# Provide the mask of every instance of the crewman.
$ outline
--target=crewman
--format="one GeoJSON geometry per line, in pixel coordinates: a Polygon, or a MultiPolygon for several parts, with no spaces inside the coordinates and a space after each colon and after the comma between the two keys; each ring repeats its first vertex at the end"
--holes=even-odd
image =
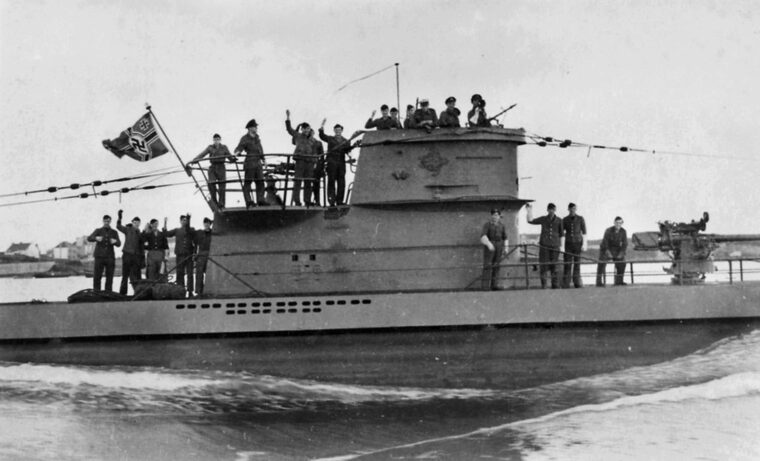
{"type": "Polygon", "coordinates": [[[193,280],[193,256],[195,252],[195,243],[194,239],[195,233],[195,229],[190,226],[190,214],[180,216],[180,227],[169,230],[164,229],[164,234],[168,237],[175,237],[175,246],[174,251],[176,258],[176,279],[178,284],[186,287],[189,296],[193,296],[194,287],[193,280]],[[187,285],[185,285],[185,274],[187,274],[187,285]]]}
{"type": "Polygon", "coordinates": [[[469,127],[487,127],[491,126],[490,122],[488,119],[485,109],[486,103],[480,94],[475,94],[471,97],[472,109],[468,113],[468,117],[469,127]]]}
{"type": "Polygon", "coordinates": [[[323,141],[327,142],[326,167],[327,179],[327,194],[329,206],[341,205],[344,203],[346,164],[346,157],[355,146],[351,144],[351,140],[361,135],[361,131],[355,132],[349,140],[342,136],[344,128],[340,123],[333,126],[334,136],[325,135],[324,128],[327,119],[323,119],[319,131],[319,138],[323,141]]]}
{"type": "Polygon", "coordinates": [[[487,290],[495,290],[499,289],[499,281],[500,263],[505,254],[507,246],[507,236],[505,227],[501,222],[501,213],[499,209],[492,209],[491,212],[490,220],[484,224],[481,236],[480,241],[484,246],[483,258],[482,289],[487,290]]]}
{"type": "Polygon", "coordinates": [[[599,263],[597,267],[596,286],[601,287],[605,287],[605,280],[606,262],[612,260],[614,263],[615,268],[614,285],[627,285],[624,281],[624,274],[626,265],[625,260],[625,255],[627,248],[627,234],[626,229],[622,228],[623,220],[619,215],[614,220],[614,225],[606,229],[601,243],[600,244],[599,263]]]}
{"type": "MultiPolygon", "coordinates": [[[[223,209],[225,205],[226,176],[225,159],[232,163],[237,160],[230,152],[227,146],[221,143],[222,139],[219,134],[213,134],[213,143],[207,147],[191,161],[186,165],[197,164],[205,157],[209,155],[210,161],[210,165],[208,171],[208,183],[211,199],[217,207],[223,209]]],[[[250,181],[249,183],[249,196],[250,194],[250,181]]],[[[251,173],[254,178],[256,173],[251,173]]]]}
{"type": "Polygon", "coordinates": [[[286,109],[286,129],[292,138],[292,143],[295,147],[293,157],[295,165],[291,203],[296,206],[301,206],[301,190],[303,182],[304,194],[303,192],[304,203],[309,204],[311,199],[312,184],[316,162],[312,139],[311,128],[309,124],[305,122],[298,125],[297,129],[293,130],[290,119],[290,111],[286,109]]]}
{"type": "Polygon", "coordinates": [[[424,99],[420,99],[420,109],[416,110],[413,117],[415,128],[424,129],[429,133],[436,127],[438,126],[438,118],[434,109],[430,108],[428,99],[422,98],[424,99]]]}
{"type": "Polygon", "coordinates": [[[450,96],[445,100],[446,108],[440,115],[439,120],[439,126],[442,128],[459,128],[460,126],[459,116],[461,113],[459,109],[455,107],[456,105],[456,97],[450,96]]]}
{"type": "Polygon", "coordinates": [[[310,201],[310,205],[321,206],[320,196],[321,182],[325,175],[325,164],[326,166],[324,147],[322,143],[318,139],[314,138],[314,131],[310,130],[313,147],[313,152],[316,160],[314,172],[313,176],[312,193],[313,198],[310,201]]]}
{"type": "Polygon", "coordinates": [[[577,208],[574,203],[569,203],[568,208],[569,214],[562,220],[565,237],[564,257],[563,288],[569,288],[571,277],[575,288],[582,288],[581,271],[581,254],[586,248],[586,226],[584,218],[576,213],[577,208]]]}
{"type": "Polygon", "coordinates": [[[241,137],[240,141],[234,152],[238,156],[245,151],[244,168],[244,176],[243,193],[246,207],[251,207],[257,204],[264,204],[264,177],[263,170],[266,162],[262,145],[257,130],[258,125],[255,119],[251,119],[246,125],[247,133],[241,137]],[[251,182],[255,183],[256,191],[256,203],[254,203],[251,194],[251,182]]]}
{"type": "Polygon", "coordinates": [[[380,107],[381,111],[381,118],[373,119],[377,111],[373,110],[370,117],[365,124],[366,129],[376,128],[378,130],[389,130],[397,126],[396,122],[392,119],[389,113],[389,109],[388,105],[384,104],[380,107]]]}
{"type": "Polygon", "coordinates": [[[86,238],[90,242],[95,242],[94,255],[94,265],[93,288],[96,292],[101,290],[101,281],[104,270],[106,279],[105,286],[106,291],[112,291],[113,285],[113,277],[115,266],[115,260],[114,247],[119,247],[121,244],[117,231],[110,227],[111,219],[110,215],[104,215],[102,220],[103,226],[96,229],[86,238]]]}
{"type": "Polygon", "coordinates": [[[547,215],[533,219],[532,204],[526,204],[527,214],[527,220],[529,224],[541,225],[541,232],[539,242],[539,260],[541,283],[542,288],[546,288],[547,284],[547,275],[551,274],[551,284],[552,288],[559,288],[557,269],[557,263],[559,256],[562,240],[564,233],[562,223],[562,219],[555,215],[556,207],[553,203],[549,203],[547,207],[547,215]]]}
{"type": "Polygon", "coordinates": [[[414,124],[413,115],[414,117],[415,108],[412,104],[406,106],[406,115],[405,119],[403,123],[403,128],[406,129],[412,129],[414,124]]]}
{"type": "Polygon", "coordinates": [[[391,129],[402,129],[403,125],[399,118],[399,112],[397,108],[393,107],[390,110],[390,115],[392,120],[391,129]]]}
{"type": "Polygon", "coordinates": [[[126,295],[128,291],[128,283],[131,282],[135,287],[135,283],[141,279],[141,268],[144,254],[141,236],[140,225],[141,221],[139,217],[134,217],[132,221],[125,226],[122,223],[123,210],[118,210],[117,229],[124,234],[124,245],[122,249],[122,276],[119,294],[126,295]]]}
{"type": "Polygon", "coordinates": [[[202,295],[204,290],[205,273],[210,252],[210,248],[212,236],[211,226],[213,222],[210,218],[204,217],[203,222],[203,229],[195,231],[195,246],[196,250],[195,261],[195,274],[196,280],[195,287],[197,295],[202,295]]]}
{"type": "Polygon", "coordinates": [[[146,279],[154,281],[160,280],[161,276],[161,267],[163,263],[167,258],[168,242],[164,233],[158,230],[159,223],[157,219],[151,219],[148,228],[144,230],[142,236],[143,248],[147,251],[146,272],[146,279]]]}

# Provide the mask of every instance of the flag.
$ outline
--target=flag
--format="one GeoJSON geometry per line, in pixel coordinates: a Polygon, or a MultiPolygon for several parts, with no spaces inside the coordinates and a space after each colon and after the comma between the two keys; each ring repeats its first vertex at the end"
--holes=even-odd
{"type": "Polygon", "coordinates": [[[142,162],[147,161],[164,154],[169,151],[157,131],[156,125],[151,113],[147,112],[132,126],[121,132],[120,136],[112,140],[103,140],[102,143],[104,147],[120,158],[126,155],[134,159],[142,162]]]}

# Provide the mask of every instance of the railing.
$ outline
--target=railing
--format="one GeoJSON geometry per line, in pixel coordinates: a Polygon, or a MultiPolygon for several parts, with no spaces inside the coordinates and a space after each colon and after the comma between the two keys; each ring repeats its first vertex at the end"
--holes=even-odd
{"type": "MultiPolygon", "coordinates": [[[[325,171],[324,158],[315,163],[315,169],[321,167],[321,173],[312,177],[295,177],[295,162],[292,154],[275,153],[264,155],[265,163],[263,169],[265,196],[266,205],[285,209],[294,202],[300,202],[306,206],[324,206],[328,203],[327,188],[327,176],[325,171]],[[311,204],[313,195],[307,200],[302,200],[300,196],[294,200],[293,193],[295,181],[301,181],[301,194],[307,182],[311,182],[313,191],[315,185],[319,191],[316,204],[311,204]]],[[[217,194],[223,194],[221,202],[226,204],[226,199],[230,197],[230,192],[238,192],[244,203],[243,207],[248,206],[244,192],[245,179],[244,166],[244,161],[240,160],[229,162],[227,157],[223,157],[225,161],[226,180],[222,181],[210,181],[208,173],[211,161],[220,159],[207,157],[186,167],[192,174],[199,172],[203,179],[201,188],[208,196],[209,205],[216,211],[221,208],[211,193],[209,185],[217,186],[217,194]],[[224,185],[224,191],[220,190],[219,185],[224,185]]],[[[251,197],[256,203],[255,196],[256,186],[255,181],[251,180],[251,197]]],[[[347,184],[343,202],[347,203],[352,184],[347,184]]]]}
{"type": "MultiPolygon", "coordinates": [[[[609,260],[603,261],[580,255],[580,273],[584,286],[596,284],[598,264],[603,263],[607,265],[601,275],[603,284],[615,274],[615,264],[624,264],[626,268],[624,276],[629,284],[667,283],[672,284],[695,284],[682,277],[677,277],[666,271],[673,262],[668,259],[642,259],[615,261],[609,260]],[[590,266],[594,270],[587,270],[590,266]]],[[[515,288],[524,283],[525,288],[537,287],[544,267],[548,270],[551,266],[555,266],[559,283],[562,285],[565,269],[573,264],[572,262],[564,263],[565,252],[559,251],[559,260],[551,263],[541,263],[537,261],[537,251],[532,253],[530,249],[538,250],[539,246],[534,244],[521,244],[512,248],[511,253],[520,248],[520,263],[499,264],[500,269],[514,275],[499,278],[500,282],[510,281],[515,283],[509,285],[515,288]]],[[[760,258],[725,258],[712,260],[708,262],[715,265],[715,271],[707,274],[709,282],[722,282],[730,284],[747,280],[760,281],[760,258]]],[[[551,286],[550,274],[546,285],[551,286]]]]}

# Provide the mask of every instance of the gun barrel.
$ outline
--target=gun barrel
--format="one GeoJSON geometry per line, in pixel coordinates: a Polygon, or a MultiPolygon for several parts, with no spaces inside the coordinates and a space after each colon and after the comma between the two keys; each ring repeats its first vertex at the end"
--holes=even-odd
{"type": "Polygon", "coordinates": [[[714,241],[719,243],[732,242],[755,241],[760,241],[760,234],[706,234],[710,237],[715,240],[714,241]]]}

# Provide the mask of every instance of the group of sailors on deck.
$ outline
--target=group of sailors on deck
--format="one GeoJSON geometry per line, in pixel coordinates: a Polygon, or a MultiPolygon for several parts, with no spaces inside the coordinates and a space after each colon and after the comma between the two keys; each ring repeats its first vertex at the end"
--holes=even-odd
{"type": "MultiPolygon", "coordinates": [[[[539,250],[538,259],[541,287],[546,289],[550,280],[552,288],[570,288],[571,279],[575,288],[582,288],[581,271],[581,253],[587,250],[586,227],[584,218],[577,214],[577,206],[573,203],[568,203],[568,215],[562,219],[556,215],[556,205],[550,202],[547,207],[547,214],[534,219],[532,206],[529,202],[526,206],[528,223],[542,226],[538,244],[539,250]],[[563,276],[561,286],[559,278],[559,268],[563,265],[563,276]],[[560,253],[564,254],[564,264],[558,263],[560,253]],[[564,252],[560,249],[564,239],[564,252]]],[[[506,256],[507,242],[506,230],[501,221],[501,210],[491,209],[491,218],[483,227],[480,242],[484,245],[482,283],[482,289],[499,289],[499,276],[501,260],[506,256]]],[[[614,285],[624,285],[625,257],[627,246],[627,234],[621,216],[614,218],[614,225],[606,229],[599,248],[599,255],[597,263],[596,286],[605,287],[606,266],[608,261],[613,261],[615,268],[614,285]]]]}
{"type": "MultiPolygon", "coordinates": [[[[203,229],[197,230],[190,226],[190,214],[180,216],[180,227],[167,230],[165,221],[163,229],[159,230],[159,221],[153,218],[144,229],[140,229],[141,219],[135,216],[129,224],[122,225],[123,210],[119,210],[116,229],[124,235],[124,244],[122,248],[122,277],[119,294],[127,295],[129,282],[135,287],[136,282],[142,279],[142,268],[146,270],[146,279],[156,282],[166,281],[167,272],[166,263],[169,249],[168,238],[175,237],[176,282],[187,289],[188,296],[203,294],[205,273],[209,257],[213,221],[206,217],[203,221],[203,229]],[[187,274],[187,284],[184,283],[187,274]]],[[[118,233],[111,226],[111,216],[105,215],[102,222],[103,226],[94,230],[88,237],[88,241],[95,243],[94,256],[93,290],[100,291],[103,275],[105,275],[105,291],[112,291],[115,265],[115,247],[120,247],[122,243],[118,233]]]]}
{"type": "MultiPolygon", "coordinates": [[[[325,133],[326,118],[322,120],[317,139],[310,123],[303,122],[293,127],[290,118],[290,111],[286,110],[285,127],[295,148],[293,155],[293,181],[290,205],[299,206],[320,206],[320,183],[326,176],[326,193],[329,206],[344,205],[345,191],[346,162],[351,162],[350,152],[362,142],[351,142],[364,132],[356,130],[349,139],[343,136],[344,126],[335,123],[332,136],[325,133]],[[322,142],[328,143],[325,152],[322,142]]],[[[258,132],[258,123],[253,118],[244,126],[247,130],[232,153],[223,143],[220,134],[214,134],[212,143],[188,163],[188,167],[198,164],[205,158],[209,157],[208,182],[210,199],[220,210],[226,207],[226,162],[235,163],[240,155],[244,157],[243,164],[242,192],[246,207],[282,205],[284,201],[277,195],[276,178],[270,174],[266,174],[266,159],[258,132]],[[255,188],[255,201],[253,194],[252,184],[255,188]]],[[[399,111],[384,104],[380,107],[381,117],[375,118],[375,110],[365,124],[365,129],[389,130],[396,129],[423,129],[430,133],[436,128],[461,128],[459,117],[461,113],[456,106],[456,98],[452,96],[445,100],[446,108],[439,116],[426,99],[419,99],[419,108],[409,104],[404,122],[399,119],[399,111]]],[[[492,125],[485,111],[486,102],[478,93],[471,97],[472,106],[467,115],[468,127],[487,127],[492,125]]]]}

